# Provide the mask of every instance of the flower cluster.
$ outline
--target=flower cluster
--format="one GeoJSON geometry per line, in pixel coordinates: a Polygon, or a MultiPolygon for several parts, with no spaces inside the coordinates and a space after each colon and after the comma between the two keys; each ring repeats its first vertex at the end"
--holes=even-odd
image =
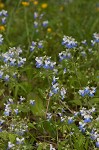
{"type": "Polygon", "coordinates": [[[5,81],[9,81],[10,77],[13,78],[11,77],[15,78],[17,73],[17,68],[22,67],[26,61],[26,58],[23,58],[19,55],[22,53],[22,49],[20,47],[16,48],[15,47],[11,48],[7,51],[9,52],[1,53],[0,61],[1,59],[2,65],[0,67],[0,79],[3,79],[5,81]],[[16,66],[16,70],[15,68],[16,66]]]}
{"type": "Polygon", "coordinates": [[[3,38],[4,39],[1,33],[0,36],[0,46],[3,42],[3,38]]]}
{"type": "Polygon", "coordinates": [[[4,25],[6,24],[6,20],[8,15],[8,12],[5,10],[1,10],[0,13],[1,24],[4,25]]]}
{"type": "Polygon", "coordinates": [[[37,57],[35,58],[36,62],[36,68],[41,68],[53,70],[56,64],[56,62],[52,62],[51,59],[51,57],[44,56],[42,57],[37,57]]]}
{"type": "Polygon", "coordinates": [[[97,121],[97,119],[94,119],[92,115],[96,112],[96,109],[94,107],[91,109],[87,110],[87,109],[83,107],[79,112],[74,112],[74,116],[70,117],[68,117],[68,124],[72,124],[73,123],[78,119],[79,119],[79,123],[78,127],[81,132],[84,133],[88,134],[93,141],[94,139],[96,147],[98,147],[99,149],[99,136],[98,129],[94,128],[91,126],[90,127],[90,123],[94,121],[94,120],[97,121]]]}
{"type": "Polygon", "coordinates": [[[34,28],[36,28],[36,32],[40,31],[39,30],[39,26],[41,29],[41,27],[45,28],[49,26],[48,25],[49,21],[47,20],[43,20],[44,13],[43,15],[43,13],[41,14],[37,13],[39,12],[34,12],[34,28]]]}
{"type": "Polygon", "coordinates": [[[43,48],[43,43],[45,42],[41,41],[38,42],[32,41],[32,43],[30,47],[30,51],[33,52],[36,48],[40,49],[43,48]]]}
{"type": "Polygon", "coordinates": [[[86,123],[91,122],[93,117],[92,116],[91,114],[94,112],[95,112],[95,108],[94,107],[91,109],[87,110],[87,109],[83,107],[80,111],[80,114],[83,118],[84,116],[84,122],[86,123]]]}
{"type": "Polygon", "coordinates": [[[94,33],[93,36],[95,42],[98,43],[99,43],[99,34],[98,33],[94,33]]]}
{"type": "Polygon", "coordinates": [[[94,33],[93,36],[93,40],[91,40],[92,47],[93,45],[94,47],[95,43],[99,43],[99,34],[98,33],[94,33]]]}
{"type": "MultiPolygon", "coordinates": [[[[25,98],[24,97],[20,96],[18,101],[17,102],[16,104],[14,101],[14,99],[10,98],[9,97],[6,103],[4,103],[5,108],[4,112],[4,116],[7,117],[13,115],[17,116],[15,115],[17,115],[21,112],[20,107],[21,105],[22,107],[25,101],[25,98]],[[13,106],[14,104],[14,108],[13,106]]],[[[35,100],[31,100],[27,101],[28,104],[33,105],[35,104],[35,100]]]]}
{"type": "Polygon", "coordinates": [[[4,104],[5,106],[4,114],[5,116],[9,116],[11,112],[11,109],[10,104],[4,104]]]}
{"type": "Polygon", "coordinates": [[[19,67],[23,66],[24,62],[25,64],[26,58],[24,58],[20,57],[21,52],[22,54],[22,50],[19,46],[18,48],[12,47],[14,48],[11,48],[7,51],[9,52],[3,53],[2,54],[2,60],[3,62],[8,64],[10,66],[15,66],[19,67]]]}
{"type": "Polygon", "coordinates": [[[60,90],[60,93],[62,100],[65,98],[66,92],[66,90],[63,86],[60,90]]]}
{"type": "Polygon", "coordinates": [[[67,50],[65,51],[63,51],[59,53],[59,60],[61,61],[65,59],[70,59],[71,57],[71,53],[67,50]]]}
{"type": "Polygon", "coordinates": [[[87,109],[83,107],[79,112],[74,112],[74,116],[72,117],[68,117],[68,123],[70,124],[74,122],[77,118],[78,116],[82,118],[81,119],[83,120],[79,121],[79,128],[81,131],[85,131],[85,127],[84,129],[85,125],[88,125],[86,124],[92,122],[93,117],[92,114],[97,110],[93,107],[92,109],[87,110],[87,109]]]}
{"type": "Polygon", "coordinates": [[[14,150],[20,148],[24,148],[24,144],[25,138],[23,137],[24,138],[16,137],[15,141],[13,143],[9,141],[8,144],[7,150],[13,149],[14,150]]]}
{"type": "Polygon", "coordinates": [[[8,146],[7,150],[9,150],[13,148],[16,148],[16,145],[20,145],[24,144],[24,140],[26,139],[22,138],[16,137],[16,144],[11,143],[9,140],[8,145],[8,146]]]}
{"type": "Polygon", "coordinates": [[[18,122],[17,122],[14,120],[12,120],[12,121],[9,127],[8,126],[9,131],[14,133],[18,135],[18,136],[22,136],[28,131],[28,127],[27,122],[23,122],[26,120],[18,120],[18,122]]]}
{"type": "MultiPolygon", "coordinates": [[[[8,150],[12,148],[15,148],[16,150],[17,146],[22,145],[23,145],[24,141],[25,140],[24,135],[28,130],[28,119],[26,118],[21,119],[16,115],[20,112],[19,111],[21,112],[21,108],[20,110],[17,108],[21,106],[19,105],[23,105],[23,103],[25,100],[25,98],[21,96],[20,96],[19,100],[16,105],[16,101],[15,103],[14,99],[10,98],[8,98],[6,103],[4,103],[5,106],[3,116],[2,114],[2,118],[0,118],[0,132],[2,132],[2,133],[6,131],[4,130],[7,130],[9,132],[14,134],[12,135],[16,137],[14,141],[14,143],[13,143],[10,141],[8,141],[8,148],[7,148],[8,150]],[[6,121],[9,119],[10,123],[6,121]],[[5,129],[5,125],[6,127],[6,129],[5,129]]],[[[33,102],[35,101],[31,100],[29,101],[33,102]]]]}
{"type": "Polygon", "coordinates": [[[53,78],[51,89],[49,93],[50,98],[53,94],[57,94],[59,91],[59,83],[58,85],[57,80],[60,78],[55,78],[55,75],[53,78]]]}
{"type": "Polygon", "coordinates": [[[1,65],[0,68],[0,79],[5,80],[3,81],[8,81],[13,78],[16,78],[17,73],[18,72],[10,68],[8,64],[3,64],[5,65],[1,65]]]}
{"type": "Polygon", "coordinates": [[[23,103],[25,100],[25,98],[21,96],[20,96],[19,100],[16,105],[16,101],[15,103],[14,99],[10,98],[8,98],[6,103],[4,103],[5,106],[3,116],[2,114],[2,118],[0,118],[0,132],[2,132],[2,133],[6,131],[4,130],[6,130],[14,135],[12,136],[15,136],[15,140],[12,141],[14,141],[13,143],[10,141],[8,141],[8,146],[7,150],[14,148],[15,148],[16,150],[17,146],[21,145],[21,147],[24,143],[24,139],[25,141],[24,135],[28,130],[28,119],[26,118],[21,119],[16,115],[20,112],[19,111],[18,107],[21,107],[18,105],[23,105],[23,103]],[[9,123],[8,121],[9,118],[9,123]],[[6,129],[5,127],[6,125],[6,129]]]}
{"type": "Polygon", "coordinates": [[[89,95],[87,96],[93,97],[96,91],[96,88],[94,87],[85,87],[84,90],[79,90],[78,94],[79,93],[82,97],[89,95]]]}
{"type": "Polygon", "coordinates": [[[57,76],[57,79],[54,75],[53,77],[52,84],[51,85],[51,89],[49,93],[50,98],[52,95],[53,97],[53,95],[58,93],[61,97],[62,101],[65,97],[66,93],[66,89],[63,87],[60,88],[59,83],[57,83],[57,81],[59,78],[57,76]]]}
{"type": "MultiPolygon", "coordinates": [[[[10,98],[6,101],[8,102],[3,104],[5,105],[4,116],[6,116],[7,117],[11,115],[12,111],[12,106],[14,103],[13,99],[11,98],[10,98]]],[[[14,109],[14,111],[17,115],[18,113],[18,108],[16,112],[16,109],[14,109]]]]}
{"type": "Polygon", "coordinates": [[[58,113],[50,113],[52,112],[47,113],[47,121],[51,121],[49,120],[54,119],[52,118],[56,116],[56,118],[58,118],[61,122],[65,122],[67,120],[67,116],[63,114],[65,114],[65,112],[63,108],[62,110],[57,112],[58,113]]]}
{"type": "Polygon", "coordinates": [[[77,45],[78,45],[76,40],[74,38],[67,36],[64,35],[63,39],[62,44],[63,45],[67,48],[69,49],[77,47],[77,45]]]}

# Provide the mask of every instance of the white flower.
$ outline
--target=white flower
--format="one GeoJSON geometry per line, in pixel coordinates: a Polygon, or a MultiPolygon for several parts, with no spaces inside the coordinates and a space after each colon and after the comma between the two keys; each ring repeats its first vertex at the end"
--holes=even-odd
{"type": "Polygon", "coordinates": [[[17,137],[16,140],[17,144],[23,144],[24,138],[20,139],[17,137]]]}
{"type": "Polygon", "coordinates": [[[15,145],[10,142],[8,142],[8,147],[9,149],[15,147],[13,146],[15,145]]]}

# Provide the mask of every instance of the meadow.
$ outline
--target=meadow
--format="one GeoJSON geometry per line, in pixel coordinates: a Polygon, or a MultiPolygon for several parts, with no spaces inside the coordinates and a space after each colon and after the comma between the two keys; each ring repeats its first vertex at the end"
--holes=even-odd
{"type": "Polygon", "coordinates": [[[0,0],[0,150],[99,150],[99,1],[97,0],[23,0],[0,0]]]}

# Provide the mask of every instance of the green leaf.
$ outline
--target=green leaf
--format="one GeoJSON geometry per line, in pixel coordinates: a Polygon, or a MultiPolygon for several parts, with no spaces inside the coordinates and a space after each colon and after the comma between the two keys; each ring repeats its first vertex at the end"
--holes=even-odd
{"type": "Polygon", "coordinates": [[[16,138],[16,135],[14,134],[9,134],[9,139],[12,144],[14,142],[16,138]]]}
{"type": "Polygon", "coordinates": [[[82,106],[82,104],[81,100],[74,100],[70,101],[70,102],[80,106],[82,106]]]}
{"type": "Polygon", "coordinates": [[[17,97],[19,88],[18,83],[15,87],[15,91],[14,93],[15,99],[17,97]]]}
{"type": "Polygon", "coordinates": [[[27,99],[32,100],[30,99],[35,100],[35,105],[34,106],[30,106],[32,107],[30,108],[33,114],[37,115],[38,116],[44,116],[45,114],[45,109],[43,104],[43,100],[37,95],[35,93],[35,95],[32,93],[30,93],[27,98],[27,99]]]}
{"type": "Polygon", "coordinates": [[[48,150],[47,147],[48,144],[44,142],[43,143],[39,143],[39,145],[37,149],[38,150],[48,150]]]}
{"type": "Polygon", "coordinates": [[[28,127],[36,129],[36,128],[33,123],[28,123],[28,127]]]}
{"type": "Polygon", "coordinates": [[[99,98],[93,98],[89,101],[93,104],[96,104],[94,103],[99,104],[99,98]]]}
{"type": "Polygon", "coordinates": [[[5,90],[4,89],[0,89],[0,97],[4,92],[5,90]]]}
{"type": "Polygon", "coordinates": [[[88,150],[88,148],[89,140],[86,140],[85,147],[86,150],[88,150]]]}
{"type": "Polygon", "coordinates": [[[21,84],[19,84],[19,86],[21,89],[22,90],[26,93],[27,93],[27,92],[23,85],[21,84]]]}

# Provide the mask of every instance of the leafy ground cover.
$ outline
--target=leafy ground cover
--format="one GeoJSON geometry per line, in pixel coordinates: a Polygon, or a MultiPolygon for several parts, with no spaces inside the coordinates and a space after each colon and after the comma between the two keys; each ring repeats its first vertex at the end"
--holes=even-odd
{"type": "Polygon", "coordinates": [[[48,1],[40,0],[29,0],[25,1],[19,0],[14,1],[8,0],[0,1],[0,150],[75,150],[97,150],[99,147],[99,26],[99,4],[98,0],[89,0],[91,1],[83,0],[46,0],[48,1]]]}

